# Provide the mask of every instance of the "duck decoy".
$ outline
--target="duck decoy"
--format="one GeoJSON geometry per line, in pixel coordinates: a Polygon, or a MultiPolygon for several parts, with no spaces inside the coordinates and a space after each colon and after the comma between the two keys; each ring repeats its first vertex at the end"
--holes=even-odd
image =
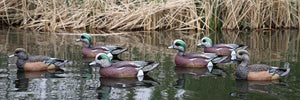
{"type": "Polygon", "coordinates": [[[235,60],[236,58],[236,51],[234,51],[238,48],[243,50],[244,49],[248,48],[248,46],[235,44],[217,44],[213,45],[211,39],[207,37],[203,37],[200,41],[201,42],[197,44],[198,47],[203,46],[204,46],[204,52],[207,53],[216,53],[218,55],[231,56],[231,60],[235,60]]]}
{"type": "Polygon", "coordinates": [[[213,63],[217,63],[221,62],[227,58],[227,56],[221,57],[220,57],[214,53],[185,53],[186,49],[186,43],[182,40],[180,40],[178,39],[173,42],[172,46],[167,47],[170,49],[175,49],[179,51],[175,57],[175,63],[177,67],[197,67],[201,68],[206,67],[210,70],[208,71],[211,72],[213,67],[213,63]]]}
{"type": "Polygon", "coordinates": [[[39,55],[37,56],[33,56],[29,57],[25,49],[21,48],[17,48],[14,52],[14,54],[10,55],[9,58],[14,57],[18,57],[16,64],[19,70],[20,69],[26,71],[42,71],[55,69],[67,63],[69,61],[65,60],[61,60],[56,58],[51,58],[47,56],[43,56],[39,55]]]}
{"type": "Polygon", "coordinates": [[[79,39],[76,39],[76,42],[81,42],[85,43],[84,47],[82,49],[82,53],[84,57],[91,58],[95,57],[98,53],[107,53],[110,58],[112,59],[114,55],[115,56],[116,56],[124,52],[125,51],[127,51],[127,48],[124,48],[116,46],[104,46],[106,45],[91,46],[92,41],[91,38],[92,37],[88,34],[84,33],[83,35],[82,33],[79,39]]]}
{"type": "Polygon", "coordinates": [[[94,65],[98,64],[101,67],[99,72],[102,78],[103,77],[121,78],[126,77],[136,77],[143,76],[145,72],[146,73],[153,70],[154,69],[160,64],[158,63],[143,61],[121,61],[114,63],[112,63],[110,59],[107,55],[108,54],[100,53],[95,57],[95,61],[91,62],[90,65],[94,65]]]}
{"type": "Polygon", "coordinates": [[[248,51],[246,50],[238,50],[237,53],[237,59],[240,60],[241,60],[241,62],[238,66],[236,70],[236,77],[237,79],[252,80],[270,80],[279,79],[280,77],[288,75],[290,71],[289,64],[290,63],[285,63],[284,68],[275,67],[263,64],[258,64],[248,65],[248,64],[250,61],[250,55],[248,51]]]}

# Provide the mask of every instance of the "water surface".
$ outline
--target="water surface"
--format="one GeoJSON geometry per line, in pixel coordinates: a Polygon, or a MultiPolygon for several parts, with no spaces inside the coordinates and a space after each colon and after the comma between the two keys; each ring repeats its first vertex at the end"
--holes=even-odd
{"type": "Polygon", "coordinates": [[[82,58],[81,51],[82,44],[74,41],[85,31],[62,32],[54,33],[30,31],[13,28],[0,28],[0,99],[13,99],[50,98],[54,99],[75,98],[84,99],[88,98],[97,99],[156,99],[222,99],[296,99],[300,97],[300,79],[298,79],[300,75],[298,66],[300,66],[300,36],[298,30],[259,31],[245,32],[229,31],[219,32],[169,31],[163,32],[115,32],[91,31],[93,44],[96,45],[104,44],[109,45],[118,45],[129,49],[118,57],[123,60],[140,60],[160,62],[161,64],[158,68],[149,73],[145,76],[143,81],[139,81],[135,78],[115,79],[105,78],[101,78],[98,72],[99,68],[86,64],[91,60],[82,58]],[[174,57],[178,51],[166,49],[176,39],[183,39],[187,44],[187,52],[203,51],[203,48],[197,48],[195,44],[204,36],[208,36],[213,39],[213,43],[231,43],[244,44],[249,46],[249,51],[251,54],[251,63],[259,63],[268,64],[274,66],[283,66],[286,61],[290,63],[291,72],[288,76],[276,81],[245,81],[235,80],[234,71],[237,66],[236,64],[226,65],[219,65],[217,70],[222,74],[215,75],[207,74],[207,69],[175,69],[174,57]],[[25,72],[18,71],[15,65],[16,58],[8,59],[7,55],[12,54],[15,49],[20,47],[25,48],[30,55],[43,55],[70,60],[69,64],[55,71],[35,72],[25,72]]]}

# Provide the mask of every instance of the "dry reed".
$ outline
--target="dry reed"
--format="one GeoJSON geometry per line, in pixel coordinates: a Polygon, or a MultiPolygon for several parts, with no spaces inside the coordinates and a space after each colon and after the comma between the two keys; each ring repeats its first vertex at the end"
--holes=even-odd
{"type": "Polygon", "coordinates": [[[17,25],[25,29],[31,29],[43,31],[55,31],[58,29],[92,29],[115,30],[189,30],[193,29],[200,30],[207,29],[211,30],[226,29],[261,29],[284,28],[299,28],[300,19],[300,1],[296,0],[144,0],[146,1],[140,0],[2,0],[0,3],[0,18],[1,22],[10,25],[17,25]]]}

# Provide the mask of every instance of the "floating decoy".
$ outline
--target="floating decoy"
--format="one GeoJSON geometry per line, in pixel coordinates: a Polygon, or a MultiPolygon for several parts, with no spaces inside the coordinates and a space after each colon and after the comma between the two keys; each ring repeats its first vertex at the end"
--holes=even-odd
{"type": "Polygon", "coordinates": [[[204,46],[204,52],[207,53],[216,53],[218,55],[231,56],[231,60],[235,60],[236,58],[236,51],[234,51],[238,48],[240,49],[244,49],[248,48],[248,46],[235,44],[218,44],[214,45],[213,46],[212,41],[211,39],[207,37],[203,37],[200,42],[200,43],[197,44],[198,48],[200,46],[204,46]]]}
{"type": "Polygon", "coordinates": [[[103,53],[99,53],[95,58],[95,61],[91,62],[90,65],[96,65],[96,64],[100,65],[100,69],[99,74],[100,72],[101,77],[111,77],[115,78],[130,77],[136,77],[143,76],[145,72],[146,73],[153,70],[154,69],[160,64],[158,63],[143,61],[121,61],[114,63],[112,63],[110,59],[107,55],[108,54],[103,53]]]}
{"type": "Polygon", "coordinates": [[[65,60],[61,60],[56,58],[51,58],[47,56],[41,56],[41,55],[29,57],[25,49],[21,48],[17,48],[14,52],[15,53],[9,56],[10,57],[18,57],[16,64],[19,70],[20,69],[26,71],[43,71],[47,70],[56,69],[56,68],[61,66],[67,63],[69,61],[65,60]]]}
{"type": "Polygon", "coordinates": [[[99,53],[107,53],[110,59],[112,59],[114,55],[115,56],[116,56],[124,52],[125,51],[127,51],[127,48],[124,48],[116,46],[107,46],[103,45],[93,46],[92,48],[91,43],[92,43],[91,36],[89,34],[83,33],[85,34],[81,34],[80,38],[75,40],[78,42],[80,41],[84,43],[85,43],[85,44],[82,50],[82,53],[84,57],[88,57],[93,58],[99,53]]]}
{"type": "Polygon", "coordinates": [[[172,46],[167,47],[170,49],[175,49],[179,51],[175,57],[175,62],[176,66],[181,67],[197,67],[201,68],[206,67],[210,70],[208,71],[211,72],[213,67],[213,63],[218,63],[226,59],[228,57],[219,57],[214,53],[185,53],[186,49],[186,43],[183,41],[178,39],[173,42],[172,46]]]}
{"type": "Polygon", "coordinates": [[[237,59],[240,60],[241,60],[241,62],[237,68],[236,71],[236,77],[237,79],[252,80],[270,80],[279,79],[280,77],[288,75],[290,71],[289,64],[290,63],[285,63],[284,68],[275,67],[263,64],[258,64],[248,65],[248,64],[250,61],[250,55],[248,51],[246,50],[238,50],[237,53],[237,59]]]}

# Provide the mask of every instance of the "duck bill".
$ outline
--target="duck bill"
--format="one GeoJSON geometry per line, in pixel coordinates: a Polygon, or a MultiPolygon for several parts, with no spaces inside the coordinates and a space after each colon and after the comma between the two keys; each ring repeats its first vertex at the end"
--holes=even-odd
{"type": "Polygon", "coordinates": [[[173,46],[169,46],[168,49],[173,49],[175,47],[173,46]]]}
{"type": "Polygon", "coordinates": [[[198,47],[202,46],[203,44],[202,43],[198,43],[197,46],[198,47]]]}
{"type": "Polygon", "coordinates": [[[96,61],[94,61],[88,64],[91,66],[92,65],[96,65],[96,61]]]}
{"type": "Polygon", "coordinates": [[[13,54],[8,56],[10,58],[15,57],[15,55],[13,54]]]}
{"type": "Polygon", "coordinates": [[[81,41],[81,39],[76,39],[76,43],[77,42],[81,41]]]}

